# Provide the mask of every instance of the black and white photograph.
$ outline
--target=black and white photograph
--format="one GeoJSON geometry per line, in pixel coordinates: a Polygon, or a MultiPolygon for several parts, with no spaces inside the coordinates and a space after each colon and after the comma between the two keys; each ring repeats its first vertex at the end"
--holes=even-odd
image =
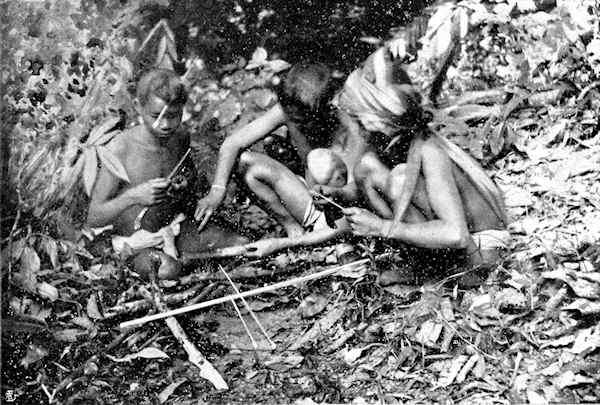
{"type": "Polygon", "coordinates": [[[589,0],[0,0],[0,319],[0,403],[32,405],[385,404],[600,404],[600,2],[589,0]]]}

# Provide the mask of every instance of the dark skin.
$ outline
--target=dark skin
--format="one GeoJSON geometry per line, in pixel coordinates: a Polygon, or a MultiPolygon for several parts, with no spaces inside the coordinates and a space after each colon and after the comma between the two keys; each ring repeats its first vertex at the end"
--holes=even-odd
{"type": "MultiPolygon", "coordinates": [[[[170,106],[159,122],[153,127],[166,103],[156,96],[152,96],[143,107],[138,101],[135,103],[144,123],[125,131],[116,137],[107,146],[123,164],[130,179],[130,183],[124,183],[111,174],[105,167],[101,167],[95,186],[92,192],[87,222],[91,226],[105,226],[113,223],[117,232],[128,236],[134,231],[133,222],[140,211],[145,207],[168,203],[166,189],[169,185],[167,177],[189,146],[189,137],[176,131],[181,121],[182,106],[170,106]]],[[[173,213],[166,209],[156,211],[157,218],[155,222],[163,226],[173,217],[173,213]]]]}
{"type": "MultiPolygon", "coordinates": [[[[262,116],[236,131],[226,138],[219,151],[219,157],[214,181],[210,191],[197,205],[195,217],[200,224],[200,229],[204,226],[224,199],[227,184],[237,164],[239,174],[244,180],[257,199],[257,203],[273,214],[286,230],[288,238],[275,238],[262,240],[249,245],[248,254],[254,256],[262,256],[283,248],[320,243],[334,238],[347,232],[347,225],[343,219],[337,228],[307,233],[301,225],[305,210],[312,197],[306,185],[284,165],[262,154],[251,152],[242,152],[256,142],[264,138],[281,125],[288,124],[292,129],[292,140],[301,152],[317,147],[336,145],[346,151],[348,167],[353,167],[367,147],[365,140],[356,133],[347,131],[344,122],[351,119],[340,112],[340,129],[333,134],[331,139],[320,139],[317,146],[295,128],[306,118],[288,107],[285,112],[281,104],[277,104],[262,116]]],[[[356,198],[357,192],[354,181],[346,185],[335,189],[337,195],[352,199],[356,198]]]]}
{"type": "Polygon", "coordinates": [[[468,253],[479,252],[470,258],[474,263],[493,260],[493,252],[480,252],[472,239],[471,233],[489,229],[506,229],[502,219],[497,217],[486,201],[462,171],[453,164],[448,156],[431,140],[426,140],[422,151],[422,168],[412,200],[404,217],[399,218],[395,210],[395,204],[400,198],[404,176],[405,164],[399,164],[391,170],[383,165],[374,154],[366,154],[356,168],[356,177],[374,212],[359,208],[347,208],[345,214],[355,235],[385,237],[399,240],[415,246],[432,249],[441,248],[466,249],[468,253]]]}
{"type": "MultiPolygon", "coordinates": [[[[111,174],[105,167],[101,167],[96,183],[92,192],[87,221],[88,225],[96,227],[113,224],[118,234],[129,235],[134,232],[134,221],[144,207],[150,207],[144,218],[143,228],[153,232],[170,223],[181,210],[181,205],[167,194],[170,182],[166,179],[190,146],[189,136],[181,131],[177,131],[181,122],[183,105],[170,105],[161,117],[161,112],[166,105],[165,101],[151,94],[148,101],[143,105],[136,101],[136,106],[144,123],[127,130],[118,135],[107,146],[123,164],[129,176],[130,183],[123,182],[111,174]]],[[[181,231],[177,239],[177,247],[181,250],[191,252],[206,250],[208,248],[247,242],[247,239],[227,233],[214,225],[200,234],[192,221],[186,220],[181,225],[181,231]]]]}

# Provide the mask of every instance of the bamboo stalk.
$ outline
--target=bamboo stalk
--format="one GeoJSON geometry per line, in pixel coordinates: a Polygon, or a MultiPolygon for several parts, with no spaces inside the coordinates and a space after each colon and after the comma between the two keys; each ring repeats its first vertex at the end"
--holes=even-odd
{"type": "Polygon", "coordinates": [[[278,283],[247,291],[240,294],[235,294],[192,305],[187,306],[157,314],[147,316],[121,323],[120,326],[122,329],[141,325],[151,321],[161,319],[220,304],[229,301],[233,298],[247,297],[256,295],[308,281],[314,280],[332,275],[343,269],[353,266],[357,266],[366,263],[370,259],[362,259],[357,261],[327,269],[316,273],[284,281],[278,283]]]}

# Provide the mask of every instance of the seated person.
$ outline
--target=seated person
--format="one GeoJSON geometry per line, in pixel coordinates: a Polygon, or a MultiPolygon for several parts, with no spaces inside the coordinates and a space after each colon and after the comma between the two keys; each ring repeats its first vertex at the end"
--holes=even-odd
{"type": "MultiPolygon", "coordinates": [[[[248,245],[247,254],[255,256],[261,256],[287,247],[320,243],[338,237],[347,232],[347,225],[343,217],[333,228],[328,225],[323,212],[316,208],[306,183],[283,164],[263,154],[246,150],[251,145],[267,136],[275,129],[285,124],[290,128],[291,140],[299,151],[302,159],[306,161],[307,152],[315,148],[336,148],[344,151],[349,167],[353,167],[365,150],[366,142],[360,136],[356,124],[350,131],[345,124],[351,118],[342,111],[334,109],[329,102],[337,87],[330,70],[321,64],[297,64],[287,73],[279,93],[279,102],[259,118],[232,133],[223,143],[220,149],[215,178],[210,191],[198,204],[195,217],[203,227],[223,200],[229,179],[235,169],[237,175],[249,189],[258,204],[273,215],[283,227],[288,237],[267,239],[248,245]]],[[[358,196],[354,181],[348,181],[344,186],[335,188],[335,197],[352,201],[358,196]]]]}
{"type": "MultiPolygon", "coordinates": [[[[467,259],[467,263],[476,267],[496,261],[501,249],[505,249],[509,240],[506,215],[500,190],[475,161],[457,146],[434,133],[427,127],[427,117],[420,105],[420,97],[408,83],[395,83],[390,80],[390,61],[385,49],[379,49],[363,66],[350,75],[336,101],[338,106],[360,123],[368,139],[387,139],[386,143],[373,144],[375,151],[365,153],[355,168],[354,175],[359,188],[374,212],[354,207],[346,209],[345,213],[354,234],[387,238],[425,249],[445,249],[467,259]]],[[[467,286],[481,282],[480,275],[470,271],[460,281],[467,286]]]]}
{"type": "MultiPolygon", "coordinates": [[[[170,224],[180,212],[186,213],[192,218],[196,200],[195,191],[197,175],[191,159],[184,160],[181,173],[175,182],[167,178],[187,152],[190,146],[189,135],[179,130],[183,109],[187,96],[184,86],[178,75],[169,70],[155,69],[144,74],[138,82],[135,104],[143,123],[127,129],[116,135],[106,146],[122,163],[129,178],[129,183],[121,181],[103,164],[100,168],[91,196],[87,220],[87,224],[93,227],[112,225],[118,235],[129,236],[138,230],[136,225],[149,232],[156,232],[170,224]]],[[[179,236],[175,239],[177,250],[195,252],[228,245],[248,242],[243,238],[213,225],[201,234],[189,219],[179,223],[179,236]]]]}

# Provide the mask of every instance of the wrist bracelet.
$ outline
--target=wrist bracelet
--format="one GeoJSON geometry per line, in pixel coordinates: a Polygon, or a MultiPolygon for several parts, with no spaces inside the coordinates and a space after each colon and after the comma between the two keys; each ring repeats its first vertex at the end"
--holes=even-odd
{"type": "Polygon", "coordinates": [[[217,184],[215,184],[211,186],[211,190],[213,188],[224,190],[226,190],[226,186],[221,185],[217,184]]]}

